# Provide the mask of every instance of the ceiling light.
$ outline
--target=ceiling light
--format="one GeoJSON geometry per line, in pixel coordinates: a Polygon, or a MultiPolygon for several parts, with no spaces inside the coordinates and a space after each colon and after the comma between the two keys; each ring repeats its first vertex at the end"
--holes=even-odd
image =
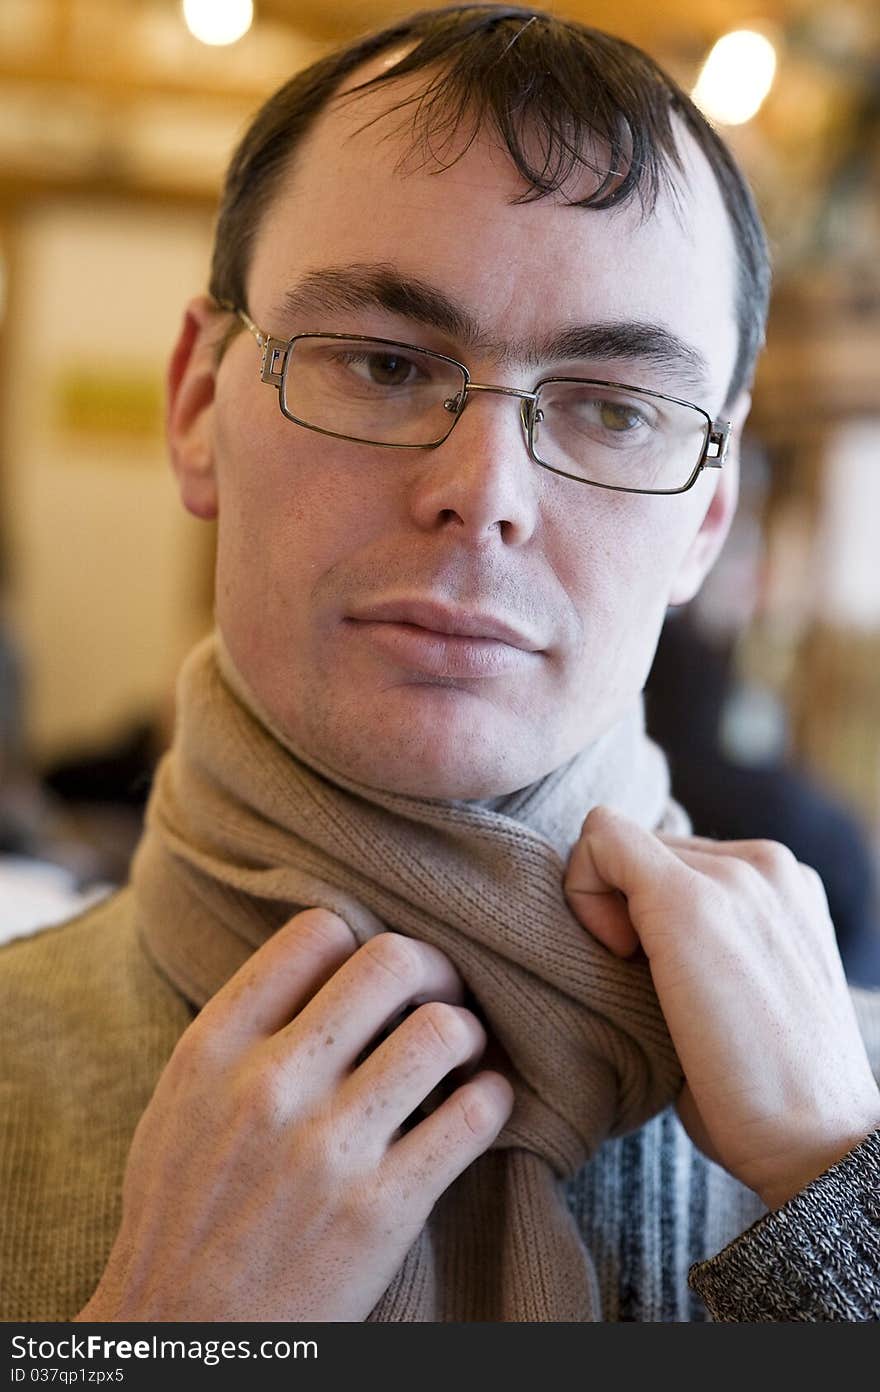
{"type": "Polygon", "coordinates": [[[253,0],[183,0],[183,14],[187,26],[195,38],[208,45],[229,45],[241,39],[251,26],[253,18],[253,0]]]}
{"type": "Polygon", "coordinates": [[[774,80],[777,62],[775,47],[766,36],[754,30],[739,30],[728,33],[717,41],[705,61],[692,94],[693,101],[708,118],[721,124],[732,125],[744,124],[756,114],[767,95],[774,80]]]}

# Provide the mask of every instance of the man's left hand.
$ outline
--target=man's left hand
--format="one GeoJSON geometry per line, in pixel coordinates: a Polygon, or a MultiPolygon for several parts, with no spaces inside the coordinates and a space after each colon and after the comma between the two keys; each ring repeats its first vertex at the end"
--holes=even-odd
{"type": "Polygon", "coordinates": [[[722,842],[700,837],[656,834],[601,806],[588,815],[566,871],[564,887],[572,911],[600,942],[622,958],[643,950],[686,1081],[678,1102],[679,1115],[696,1145],[762,1198],[768,1207],[776,1209],[880,1125],[880,1094],[858,1029],[820,876],[780,843],[758,840],[722,842]]]}

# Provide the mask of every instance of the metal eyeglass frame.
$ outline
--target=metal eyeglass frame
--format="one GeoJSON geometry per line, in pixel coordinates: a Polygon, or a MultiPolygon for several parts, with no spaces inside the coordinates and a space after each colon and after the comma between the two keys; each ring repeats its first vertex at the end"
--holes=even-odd
{"type": "Polygon", "coordinates": [[[468,402],[469,394],[476,391],[507,395],[520,400],[520,415],[526,438],[529,457],[540,467],[577,482],[613,491],[661,496],[683,493],[691,488],[704,468],[722,468],[730,444],[731,425],[729,421],[713,420],[706,411],[692,403],[676,397],[624,383],[582,378],[552,377],[541,379],[533,391],[472,382],[467,367],[452,357],[407,343],[366,335],[312,331],[295,335],[286,341],[264,333],[240,307],[225,301],[216,301],[220,307],[236,315],[255,338],[262,351],[260,380],[278,389],[280,409],[285,418],[303,427],[332,437],[385,448],[404,449],[435,449],[447,439],[468,402]],[[281,391],[285,369],[295,341],[310,338],[323,338],[359,342],[374,342],[385,346],[426,353],[457,368],[463,374],[464,386],[460,393],[443,404],[453,417],[448,430],[439,440],[417,445],[379,442],[343,434],[312,425],[284,411],[281,391]],[[601,483],[569,473],[547,463],[537,456],[533,440],[538,392],[542,386],[562,382],[582,382],[587,385],[620,388],[689,408],[702,416],[708,427],[703,452],[686,484],[676,489],[639,489],[601,483]]]}

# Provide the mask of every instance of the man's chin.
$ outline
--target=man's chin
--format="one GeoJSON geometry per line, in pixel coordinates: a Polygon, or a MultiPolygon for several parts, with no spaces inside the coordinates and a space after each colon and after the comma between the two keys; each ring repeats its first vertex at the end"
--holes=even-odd
{"type": "Polygon", "coordinates": [[[414,718],[403,724],[391,719],[370,721],[362,718],[326,751],[323,760],[338,772],[370,787],[411,796],[460,800],[482,800],[510,793],[532,782],[549,770],[525,732],[505,734],[503,718],[490,710],[482,720],[456,720],[454,711],[443,710],[440,702],[432,719],[414,718]]]}
{"type": "Polygon", "coordinates": [[[441,769],[418,767],[406,768],[398,765],[391,770],[387,767],[364,773],[358,781],[383,791],[414,797],[456,801],[483,801],[511,793],[536,780],[511,773],[505,775],[500,771],[469,768],[445,767],[441,769]]]}

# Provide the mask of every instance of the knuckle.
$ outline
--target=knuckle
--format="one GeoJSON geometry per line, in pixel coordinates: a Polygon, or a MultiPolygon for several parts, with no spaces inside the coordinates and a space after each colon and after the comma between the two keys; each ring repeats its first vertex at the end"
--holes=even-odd
{"type": "Polygon", "coordinates": [[[363,959],[382,976],[388,977],[411,993],[420,983],[422,974],[420,956],[417,943],[401,934],[386,932],[369,939],[360,950],[363,959]]]}
{"type": "Polygon", "coordinates": [[[209,1019],[199,1016],[181,1035],[170,1057],[165,1071],[178,1086],[194,1083],[218,1072],[223,1054],[221,1037],[209,1019]]]}
{"type": "Polygon", "coordinates": [[[289,920],[287,928],[298,936],[316,938],[321,945],[326,945],[335,950],[353,952],[358,944],[351,928],[340,916],[328,910],[313,907],[302,911],[289,920]]]}
{"type": "Polygon", "coordinates": [[[289,1091],[286,1080],[278,1066],[263,1066],[258,1069],[249,1069],[239,1074],[233,1088],[236,1111],[250,1122],[265,1127],[281,1125],[288,1111],[289,1091]]]}
{"type": "Polygon", "coordinates": [[[747,894],[753,887],[758,869],[751,860],[741,856],[735,857],[720,857],[714,871],[715,882],[707,886],[707,897],[712,901],[712,907],[716,910],[723,908],[725,891],[735,894],[747,894]]]}
{"type": "Polygon", "coordinates": [[[348,1186],[341,1200],[341,1217],[350,1235],[356,1242],[389,1235],[394,1226],[397,1213],[390,1187],[362,1181],[348,1186]]]}
{"type": "Polygon", "coordinates": [[[476,1019],[468,1010],[440,1001],[430,1001],[420,1006],[412,1016],[413,1026],[421,1040],[431,1052],[453,1057],[457,1060],[470,1051],[476,1040],[484,1032],[476,1019]]]}
{"type": "Polygon", "coordinates": [[[498,1094],[481,1085],[479,1079],[461,1087],[458,1096],[458,1103],[462,1120],[466,1129],[474,1138],[488,1142],[496,1135],[506,1117],[498,1094]]]}
{"type": "Polygon", "coordinates": [[[352,1151],[357,1149],[350,1144],[349,1130],[342,1126],[329,1108],[323,1108],[305,1118],[301,1124],[292,1128],[291,1144],[297,1174],[309,1178],[311,1182],[320,1184],[327,1196],[327,1205],[332,1206],[341,1187],[344,1193],[348,1187],[348,1175],[353,1163],[352,1151]]]}
{"type": "Polygon", "coordinates": [[[749,863],[756,869],[770,878],[778,877],[792,869],[797,863],[794,854],[787,846],[772,840],[762,839],[751,843],[748,854],[749,863]]]}
{"type": "Polygon", "coordinates": [[[158,1113],[177,1126],[184,1122],[191,1139],[200,1134],[211,1133],[215,1130],[229,1091],[229,1061],[222,1047],[222,1039],[216,1030],[199,1029],[200,1019],[196,1020],[179,1039],[160,1076],[148,1110],[158,1108],[158,1113]]]}

